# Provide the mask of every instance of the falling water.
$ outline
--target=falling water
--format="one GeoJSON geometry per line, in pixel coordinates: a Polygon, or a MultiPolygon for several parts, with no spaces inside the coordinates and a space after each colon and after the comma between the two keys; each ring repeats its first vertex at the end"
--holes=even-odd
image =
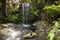
{"type": "MultiPolygon", "coordinates": [[[[7,38],[3,40],[21,40],[21,31],[20,30],[16,30],[11,28],[7,28],[5,29],[1,29],[4,31],[1,31],[1,34],[6,34],[7,38]]],[[[23,19],[22,18],[23,22],[22,27],[30,27],[29,19],[30,13],[29,14],[30,3],[22,3],[22,11],[23,11],[22,15],[23,19]]],[[[8,26],[8,25],[7,24],[7,26],[8,26]]]]}
{"type": "Polygon", "coordinates": [[[22,3],[22,8],[23,14],[22,12],[23,17],[22,15],[23,19],[23,27],[29,27],[30,26],[29,22],[29,18],[30,14],[29,11],[30,7],[30,3],[24,3],[26,2],[22,3]]]}
{"type": "Polygon", "coordinates": [[[13,30],[11,29],[7,29],[10,31],[8,36],[10,36],[5,40],[20,40],[22,38],[18,37],[21,33],[18,31],[13,30]]]}
{"type": "Polygon", "coordinates": [[[7,40],[21,40],[21,31],[17,30],[17,31],[13,29],[9,28],[5,28],[1,30],[1,34],[6,36],[2,37],[2,39],[7,40]],[[5,38],[6,37],[8,38],[5,38]]]}

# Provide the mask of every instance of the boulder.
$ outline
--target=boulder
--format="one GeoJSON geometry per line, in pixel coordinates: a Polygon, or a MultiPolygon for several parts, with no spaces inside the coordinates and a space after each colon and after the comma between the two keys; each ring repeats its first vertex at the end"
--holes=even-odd
{"type": "Polygon", "coordinates": [[[21,38],[21,31],[20,30],[16,30],[9,28],[5,28],[0,30],[0,35],[4,35],[2,37],[2,39],[7,40],[18,40],[16,39],[20,40],[21,38]]]}

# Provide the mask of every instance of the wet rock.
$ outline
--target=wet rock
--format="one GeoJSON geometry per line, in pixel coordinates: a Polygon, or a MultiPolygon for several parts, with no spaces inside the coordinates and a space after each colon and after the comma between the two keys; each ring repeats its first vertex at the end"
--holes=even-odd
{"type": "Polygon", "coordinates": [[[0,35],[4,35],[2,37],[2,39],[7,40],[20,40],[21,38],[21,31],[17,30],[19,31],[16,31],[12,29],[8,28],[5,28],[0,30],[0,35]]]}
{"type": "Polygon", "coordinates": [[[6,28],[10,28],[13,29],[17,28],[17,24],[9,23],[5,23],[7,24],[1,24],[1,28],[2,27],[1,29],[6,28]]]}
{"type": "Polygon", "coordinates": [[[24,38],[32,38],[36,36],[37,36],[36,32],[31,32],[27,34],[22,36],[24,38]]]}
{"type": "Polygon", "coordinates": [[[43,21],[38,21],[36,22],[32,25],[36,27],[36,28],[35,32],[39,35],[36,36],[38,36],[37,40],[39,39],[42,40],[46,40],[46,38],[45,38],[48,34],[48,30],[47,32],[48,27],[46,23],[43,21]]]}
{"type": "MultiPolygon", "coordinates": [[[[17,24],[13,24],[13,23],[7,23],[3,25],[5,27],[3,29],[1,29],[1,31],[0,31],[1,33],[0,34],[2,34],[1,38],[2,37],[2,39],[4,40],[4,39],[7,39],[7,40],[9,39],[12,40],[13,37],[11,38],[11,34],[13,34],[13,32],[11,33],[11,31],[8,31],[8,28],[9,30],[11,29],[12,30],[19,35],[18,36],[16,36],[14,38],[17,38],[18,37],[19,40],[19,37],[22,38],[21,40],[45,40],[45,37],[47,33],[46,29],[47,29],[47,25],[44,24],[43,22],[38,21],[33,24],[34,27],[36,27],[35,33],[37,34],[37,37],[34,37],[34,38],[25,39],[29,33],[29,37],[33,37],[33,36],[30,35],[31,30],[26,30],[26,29],[20,28],[20,24],[18,25],[17,24]],[[7,27],[5,25],[7,25],[7,27]],[[18,28],[17,26],[19,26],[18,28]],[[22,36],[24,36],[24,38],[22,36]],[[20,34],[20,33],[22,33],[20,34]],[[10,38],[9,38],[10,37],[10,38]],[[8,38],[8,39],[7,38],[8,38]]],[[[15,39],[13,39],[13,40],[15,40],[15,39]]],[[[33,33],[34,34],[34,33],[33,33]]],[[[15,34],[16,35],[16,34],[15,34]]],[[[35,35],[34,35],[35,36],[35,35]]]]}

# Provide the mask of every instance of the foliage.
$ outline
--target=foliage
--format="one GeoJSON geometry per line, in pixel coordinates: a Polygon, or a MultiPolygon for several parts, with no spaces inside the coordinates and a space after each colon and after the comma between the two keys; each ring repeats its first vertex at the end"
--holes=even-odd
{"type": "Polygon", "coordinates": [[[38,16],[39,12],[39,10],[35,7],[31,5],[30,10],[31,15],[30,16],[30,20],[34,20],[34,18],[38,16]]]}
{"type": "Polygon", "coordinates": [[[59,5],[60,3],[60,1],[55,1],[54,3],[57,5],[59,5]]]}
{"type": "Polygon", "coordinates": [[[47,40],[53,40],[54,38],[54,34],[56,31],[56,29],[52,29],[49,33],[47,38],[50,38],[47,40]]]}
{"type": "Polygon", "coordinates": [[[12,15],[11,13],[8,17],[9,20],[12,21],[16,20],[18,15],[19,14],[12,15]]]}
{"type": "MultiPolygon", "coordinates": [[[[57,21],[52,22],[56,24],[54,25],[55,27],[51,30],[50,31],[47,38],[49,39],[47,40],[53,40],[55,35],[55,33],[59,31],[60,33],[60,29],[57,28],[60,28],[60,23],[57,21]]],[[[58,39],[56,40],[60,40],[60,36],[56,37],[58,39]]]]}
{"type": "MultiPolygon", "coordinates": [[[[45,16],[47,16],[47,18],[46,18],[47,20],[51,20],[52,19],[52,20],[55,20],[55,19],[57,15],[56,16],[57,12],[56,11],[60,12],[60,1],[55,1],[55,2],[53,2],[54,4],[49,5],[48,0],[47,1],[46,0],[20,0],[21,1],[21,4],[24,1],[24,2],[29,2],[30,3],[30,13],[31,13],[30,18],[31,21],[35,19],[37,20],[37,18],[36,17],[41,18],[41,20],[44,14],[45,14],[45,16]],[[43,13],[42,17],[40,17],[40,15],[38,14],[43,13]],[[55,4],[58,4],[58,5],[55,5],[55,4]],[[45,4],[46,2],[47,4],[45,4]],[[46,11],[46,13],[44,11],[46,11]],[[45,5],[47,5],[45,6],[45,5]],[[47,15],[48,15],[48,16],[47,15]],[[49,17],[49,18],[48,18],[49,17]]],[[[18,20],[22,20],[22,18],[21,17],[22,15],[21,16],[22,12],[21,9],[19,10],[19,6],[18,7],[19,3],[18,3],[17,2],[15,3],[15,2],[12,2],[11,7],[9,7],[10,4],[8,6],[9,7],[7,11],[9,10],[9,12],[6,13],[8,21],[15,21],[16,20],[18,21],[18,20]],[[20,12],[19,14],[18,12],[20,12]],[[16,15],[18,15],[17,17],[16,15]],[[19,11],[17,12],[17,11],[19,11]]],[[[1,0],[0,0],[1,1],[1,0]]],[[[50,0],[49,0],[50,1],[50,0]]]]}
{"type": "Polygon", "coordinates": [[[20,12],[18,11],[16,11],[12,13],[7,16],[8,17],[7,20],[11,22],[16,22],[14,23],[21,21],[22,17],[20,12]]]}
{"type": "Polygon", "coordinates": [[[19,2],[14,2],[10,4],[9,3],[9,7],[7,4],[7,13],[6,14],[8,22],[14,22],[15,23],[20,21],[21,19],[22,21],[21,17],[22,17],[21,13],[22,13],[20,8],[19,10],[19,2]],[[9,9],[8,10],[8,8],[9,8],[9,9]]]}
{"type": "MultiPolygon", "coordinates": [[[[22,14],[21,16],[22,13],[21,8],[19,11],[18,3],[12,3],[12,6],[10,8],[10,14],[7,13],[7,15],[8,19],[7,17],[8,21],[15,21],[17,18],[18,20],[16,21],[20,20],[22,20],[22,14]],[[17,13],[18,10],[19,13],[17,13]]],[[[36,6],[35,7],[32,1],[30,2],[32,2],[30,6],[30,21],[31,21],[38,16],[39,12],[39,8],[38,10],[36,6]]],[[[24,0],[25,2],[29,2],[29,0],[24,0]]],[[[35,2],[36,2],[36,1],[35,0],[35,2]]]]}
{"type": "Polygon", "coordinates": [[[19,3],[12,3],[12,5],[10,5],[10,13],[14,12],[19,11],[19,3]]]}
{"type": "Polygon", "coordinates": [[[47,21],[52,22],[52,21],[57,20],[58,15],[60,13],[60,4],[55,3],[58,2],[56,1],[54,2],[55,4],[48,5],[46,4],[45,7],[43,9],[46,13],[45,13],[47,16],[46,16],[47,18],[46,19],[47,19],[47,21]],[[57,4],[57,5],[56,5],[57,4]]]}
{"type": "Polygon", "coordinates": [[[49,6],[45,6],[44,9],[45,10],[49,10],[60,11],[60,5],[57,5],[57,6],[53,4],[54,5],[49,6]]]}
{"type": "Polygon", "coordinates": [[[38,13],[39,11],[36,7],[32,6],[29,8],[31,9],[31,13],[32,13],[37,16],[38,16],[38,13]]]}
{"type": "Polygon", "coordinates": [[[56,21],[52,22],[56,24],[54,25],[56,28],[60,28],[60,22],[56,21]]]}

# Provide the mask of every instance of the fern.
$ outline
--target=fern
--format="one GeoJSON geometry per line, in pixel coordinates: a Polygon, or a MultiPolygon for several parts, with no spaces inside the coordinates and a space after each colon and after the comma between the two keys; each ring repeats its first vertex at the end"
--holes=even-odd
{"type": "Polygon", "coordinates": [[[49,33],[48,37],[46,37],[50,39],[47,40],[53,40],[54,38],[55,33],[54,35],[55,31],[56,33],[56,29],[52,29],[49,33]]]}
{"type": "Polygon", "coordinates": [[[57,5],[57,6],[53,4],[54,5],[46,6],[42,9],[45,10],[51,10],[60,11],[60,5],[57,5]]]}
{"type": "MultiPolygon", "coordinates": [[[[59,21],[56,21],[52,22],[56,24],[53,26],[55,26],[52,30],[51,29],[47,37],[48,39],[49,40],[53,40],[55,35],[56,34],[54,33],[59,31],[60,33],[60,29],[57,28],[60,28],[60,24],[59,21]]],[[[60,40],[60,36],[59,37],[58,35],[57,40],[60,40]]]]}

